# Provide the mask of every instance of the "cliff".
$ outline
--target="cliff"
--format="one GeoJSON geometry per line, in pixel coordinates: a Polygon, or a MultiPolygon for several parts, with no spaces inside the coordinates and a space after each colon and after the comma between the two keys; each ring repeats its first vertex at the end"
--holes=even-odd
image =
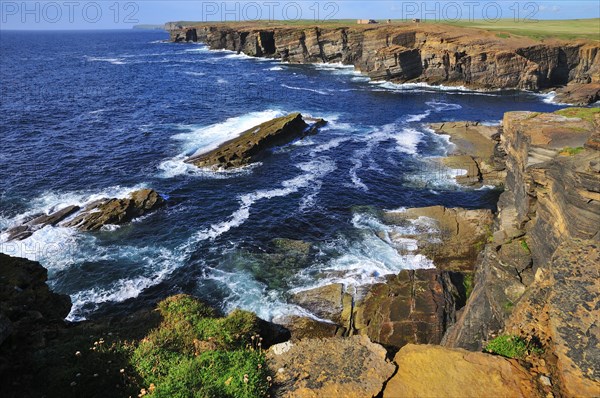
{"type": "Polygon", "coordinates": [[[564,42],[555,41],[543,43],[526,38],[501,38],[488,31],[433,24],[420,25],[406,24],[322,28],[316,26],[262,25],[247,23],[219,23],[183,27],[169,22],[166,26],[174,42],[203,42],[213,49],[226,49],[257,57],[271,57],[294,63],[339,63],[351,65],[375,80],[387,80],[400,83],[411,82],[465,86],[474,89],[512,89],[541,90],[570,85],[559,93],[561,100],[588,103],[600,100],[600,46],[595,42],[586,41],[564,42]]]}
{"type": "Polygon", "coordinates": [[[540,344],[544,350],[543,361],[533,361],[533,369],[543,375],[551,375],[553,392],[568,396],[595,396],[600,389],[600,350],[597,343],[599,337],[600,299],[598,284],[600,205],[600,155],[598,143],[598,133],[600,126],[600,109],[571,108],[553,113],[511,112],[504,115],[501,144],[506,152],[505,162],[507,170],[505,191],[500,197],[492,240],[485,248],[477,265],[474,290],[465,307],[457,317],[457,323],[446,333],[442,345],[480,351],[487,341],[500,334],[516,335],[540,344]]]}

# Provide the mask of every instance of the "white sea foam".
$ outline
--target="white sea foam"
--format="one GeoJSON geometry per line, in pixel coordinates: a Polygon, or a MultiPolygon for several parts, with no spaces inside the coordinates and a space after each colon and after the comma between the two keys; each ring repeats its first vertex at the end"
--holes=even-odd
{"type": "Polygon", "coordinates": [[[299,273],[297,280],[297,287],[290,291],[293,293],[335,283],[342,283],[348,290],[361,286],[383,281],[385,276],[396,274],[403,269],[433,268],[433,262],[422,255],[413,253],[417,249],[416,241],[401,236],[413,233],[417,228],[414,223],[407,227],[389,226],[384,224],[373,216],[364,214],[354,214],[352,221],[353,225],[361,232],[360,239],[341,238],[327,243],[320,248],[323,253],[338,253],[323,263],[317,263],[299,273]],[[390,237],[393,233],[397,236],[390,237]]]}
{"type": "Polygon", "coordinates": [[[187,71],[183,73],[191,76],[201,77],[199,76],[205,76],[205,73],[201,72],[187,71]]]}
{"type": "Polygon", "coordinates": [[[241,195],[238,199],[240,204],[239,208],[226,219],[195,233],[190,239],[190,246],[198,242],[206,240],[212,240],[218,237],[232,229],[242,225],[250,216],[252,206],[258,201],[280,197],[285,197],[302,189],[317,186],[323,177],[335,169],[335,163],[327,157],[319,157],[307,162],[301,163],[295,166],[304,172],[296,177],[282,182],[280,187],[271,189],[259,190],[247,194],[241,195]]]}
{"type": "Polygon", "coordinates": [[[114,65],[123,65],[127,63],[121,58],[109,58],[97,57],[85,56],[86,60],[90,62],[106,62],[110,63],[114,65]]]}
{"type": "Polygon", "coordinates": [[[280,66],[275,66],[267,69],[270,71],[280,71],[284,70],[284,68],[280,66]]]}
{"type": "Polygon", "coordinates": [[[207,278],[218,282],[225,286],[229,290],[229,294],[224,303],[224,311],[229,312],[237,308],[242,308],[255,313],[261,318],[270,321],[276,321],[294,315],[313,318],[317,320],[321,320],[303,308],[294,304],[286,303],[278,292],[268,289],[266,285],[258,281],[250,274],[242,271],[230,272],[212,268],[207,271],[207,278]]]}
{"type": "Polygon", "coordinates": [[[487,96],[496,96],[500,94],[494,92],[500,90],[486,90],[488,91],[470,89],[464,86],[431,85],[423,82],[413,83],[395,83],[387,81],[369,81],[370,84],[376,85],[386,90],[395,91],[427,92],[438,91],[443,91],[452,94],[480,95],[487,96]]]}
{"type": "Polygon", "coordinates": [[[106,249],[117,253],[105,254],[108,259],[116,262],[125,258],[134,258],[142,264],[142,274],[134,277],[120,279],[111,283],[108,287],[94,287],[77,292],[71,296],[73,306],[66,320],[75,321],[84,320],[88,311],[96,309],[99,304],[110,302],[119,302],[136,297],[144,290],[161,282],[176,269],[184,263],[184,258],[179,252],[157,247],[110,247],[106,249]]]}
{"type": "Polygon", "coordinates": [[[237,137],[241,133],[257,125],[285,114],[281,111],[277,110],[267,110],[265,111],[248,113],[240,116],[228,118],[225,121],[207,126],[181,126],[180,128],[187,131],[170,137],[183,143],[185,154],[194,155],[205,153],[216,148],[222,143],[237,137]]]}
{"type": "Polygon", "coordinates": [[[322,95],[330,95],[330,93],[326,91],[317,89],[313,89],[304,87],[298,87],[292,86],[285,84],[281,84],[282,87],[294,90],[307,91],[316,93],[322,95]]]}

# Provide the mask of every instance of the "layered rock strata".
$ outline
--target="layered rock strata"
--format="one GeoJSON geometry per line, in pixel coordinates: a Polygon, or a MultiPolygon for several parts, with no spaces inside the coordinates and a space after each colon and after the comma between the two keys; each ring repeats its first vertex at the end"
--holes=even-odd
{"type": "Polygon", "coordinates": [[[34,232],[47,226],[73,227],[83,231],[96,231],[107,225],[121,225],[155,210],[163,205],[165,201],[156,191],[149,189],[143,189],[131,193],[128,198],[101,199],[88,204],[85,208],[75,205],[71,205],[50,213],[37,215],[32,219],[6,231],[8,240],[22,240],[31,236],[34,232]]]}
{"type": "Polygon", "coordinates": [[[195,155],[185,161],[200,167],[207,167],[225,169],[244,166],[259,159],[267,149],[288,143],[297,138],[316,133],[317,129],[326,123],[323,119],[309,120],[312,124],[307,124],[300,113],[294,113],[265,122],[242,132],[239,136],[220,145],[215,149],[208,152],[195,155]]]}
{"type": "Polygon", "coordinates": [[[560,93],[561,100],[573,103],[588,103],[598,99],[598,90],[588,84],[600,84],[600,47],[596,42],[588,41],[563,42],[555,41],[543,43],[524,37],[499,38],[496,34],[482,30],[433,24],[422,25],[400,24],[373,26],[323,27],[314,26],[294,27],[272,24],[268,27],[259,23],[241,23],[201,24],[185,27],[170,22],[167,26],[173,42],[200,41],[215,49],[225,49],[244,53],[251,56],[278,58],[290,63],[338,63],[352,65],[375,80],[387,80],[395,82],[426,82],[432,84],[459,85],[477,89],[515,89],[540,90],[574,84],[560,93]]]}

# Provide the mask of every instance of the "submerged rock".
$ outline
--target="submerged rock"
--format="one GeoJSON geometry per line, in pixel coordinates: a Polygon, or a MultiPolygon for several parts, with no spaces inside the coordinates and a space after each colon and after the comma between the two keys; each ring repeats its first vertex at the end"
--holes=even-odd
{"type": "Polygon", "coordinates": [[[510,360],[502,357],[456,349],[449,349],[438,346],[426,345],[414,345],[410,344],[402,348],[396,355],[394,360],[398,367],[397,373],[388,381],[383,394],[383,398],[418,397],[526,397],[535,396],[535,388],[527,371],[515,360],[510,360]]]}
{"type": "Polygon", "coordinates": [[[355,336],[348,338],[310,339],[294,343],[285,343],[273,346],[267,353],[267,359],[271,372],[275,375],[273,382],[274,395],[278,397],[361,397],[373,397],[380,393],[385,381],[389,379],[395,370],[395,366],[386,360],[386,350],[378,344],[373,343],[365,336],[355,336]]]}
{"type": "Polygon", "coordinates": [[[117,225],[125,223],[150,212],[161,206],[165,203],[164,199],[155,191],[150,189],[144,189],[131,193],[129,198],[119,199],[110,199],[103,201],[96,202],[90,205],[80,214],[73,219],[60,225],[74,228],[84,231],[95,231],[106,225],[117,225]]]}
{"type": "Polygon", "coordinates": [[[255,161],[269,148],[287,143],[302,136],[316,133],[317,129],[327,122],[322,119],[314,119],[312,125],[307,124],[300,113],[294,113],[265,122],[243,132],[239,136],[222,144],[217,148],[209,152],[193,156],[186,161],[199,167],[208,167],[225,169],[244,166],[255,161]]]}

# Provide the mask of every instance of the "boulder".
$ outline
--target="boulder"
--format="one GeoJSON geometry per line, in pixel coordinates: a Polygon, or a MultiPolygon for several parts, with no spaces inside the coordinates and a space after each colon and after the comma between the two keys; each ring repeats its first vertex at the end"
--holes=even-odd
{"type": "Polygon", "coordinates": [[[290,332],[292,341],[320,338],[324,338],[344,335],[346,329],[334,323],[319,321],[312,318],[300,316],[287,316],[277,320],[277,323],[281,324],[290,332]]]}
{"type": "Polygon", "coordinates": [[[355,304],[353,325],[357,333],[368,335],[372,340],[390,348],[399,348],[409,343],[434,344],[440,343],[447,327],[453,323],[456,315],[456,298],[459,293],[451,282],[449,273],[434,269],[427,270],[404,270],[397,276],[389,277],[385,283],[377,284],[370,287],[365,297],[355,304]]]}
{"type": "Polygon", "coordinates": [[[429,397],[528,397],[537,395],[535,387],[528,373],[517,361],[487,354],[467,351],[459,349],[449,349],[438,346],[409,344],[403,347],[396,355],[394,360],[398,368],[397,372],[388,382],[383,393],[383,398],[429,397]]]}
{"type": "Polygon", "coordinates": [[[329,320],[339,325],[348,327],[349,317],[350,314],[344,314],[344,308],[351,308],[352,296],[344,291],[344,287],[341,283],[337,283],[299,292],[293,294],[290,300],[294,303],[304,307],[318,317],[329,320]]]}
{"type": "Polygon", "coordinates": [[[355,336],[348,338],[309,339],[294,343],[289,342],[273,346],[267,352],[267,361],[271,372],[275,375],[273,381],[273,391],[275,397],[347,397],[373,397],[380,393],[385,383],[394,372],[395,366],[386,359],[386,350],[378,344],[373,343],[365,336],[355,336]]]}
{"type": "Polygon", "coordinates": [[[112,199],[96,202],[90,205],[74,218],[60,225],[67,227],[73,227],[83,231],[95,231],[106,225],[117,225],[126,223],[136,218],[146,214],[156,209],[165,203],[164,199],[155,191],[150,189],[144,189],[130,193],[130,198],[118,199],[112,199]]]}
{"type": "Polygon", "coordinates": [[[198,154],[191,157],[185,161],[200,167],[207,167],[225,169],[244,166],[254,162],[262,156],[266,150],[272,147],[285,144],[295,139],[308,134],[314,134],[318,128],[325,123],[322,119],[315,120],[311,127],[307,124],[300,113],[294,113],[265,122],[242,132],[239,136],[222,144],[217,148],[206,153],[198,154]]]}

